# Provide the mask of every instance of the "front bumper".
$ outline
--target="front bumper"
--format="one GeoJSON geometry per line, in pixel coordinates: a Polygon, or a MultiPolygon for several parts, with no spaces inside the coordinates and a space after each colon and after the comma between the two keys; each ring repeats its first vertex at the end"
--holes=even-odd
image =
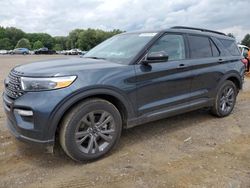
{"type": "MultiPolygon", "coordinates": [[[[54,143],[54,138],[48,138],[46,134],[46,128],[45,124],[43,128],[41,128],[37,122],[39,122],[35,116],[23,116],[17,113],[18,112],[14,109],[31,109],[31,107],[27,107],[26,105],[16,105],[16,101],[11,99],[7,95],[3,93],[3,104],[6,115],[7,121],[6,119],[6,124],[11,133],[18,139],[25,142],[31,143],[35,143],[45,145],[53,145],[54,143]]],[[[25,100],[24,99],[23,104],[25,104],[25,100]]],[[[21,102],[18,98],[19,102],[17,104],[21,102]]]]}
{"type": "Polygon", "coordinates": [[[57,125],[52,123],[54,113],[56,108],[69,93],[72,92],[70,89],[65,89],[61,90],[50,91],[36,92],[28,92],[16,99],[9,98],[4,92],[3,95],[3,104],[6,115],[7,120],[6,124],[12,134],[19,140],[31,143],[35,143],[45,145],[53,145],[55,138],[55,132],[57,125]],[[25,115],[19,112],[21,111],[32,112],[25,115]]]}
{"type": "Polygon", "coordinates": [[[19,140],[25,142],[30,143],[34,143],[48,146],[53,145],[54,145],[54,141],[53,139],[51,140],[40,140],[28,137],[22,134],[22,131],[19,130],[19,131],[15,128],[17,127],[16,123],[15,123],[9,119],[7,119],[6,125],[12,134],[13,135],[19,140]]]}

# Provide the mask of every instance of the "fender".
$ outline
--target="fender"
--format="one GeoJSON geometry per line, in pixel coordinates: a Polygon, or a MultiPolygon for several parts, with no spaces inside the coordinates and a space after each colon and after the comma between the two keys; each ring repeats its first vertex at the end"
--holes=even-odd
{"type": "Polygon", "coordinates": [[[49,127],[48,133],[50,138],[54,140],[56,130],[61,119],[67,110],[79,101],[80,101],[86,98],[96,95],[109,95],[116,98],[117,99],[123,104],[126,109],[128,117],[128,119],[135,117],[135,111],[132,104],[126,95],[124,94],[120,91],[115,88],[105,87],[94,88],[88,87],[90,88],[85,88],[77,91],[73,93],[68,96],[58,105],[57,106],[51,115],[48,122],[52,125],[47,127],[49,127]]]}
{"type": "Polygon", "coordinates": [[[240,74],[235,71],[232,71],[225,73],[223,77],[221,78],[216,87],[215,92],[215,96],[217,92],[222,83],[231,78],[235,78],[237,81],[239,85],[238,84],[239,89],[242,89],[243,81],[240,75],[240,74]]]}

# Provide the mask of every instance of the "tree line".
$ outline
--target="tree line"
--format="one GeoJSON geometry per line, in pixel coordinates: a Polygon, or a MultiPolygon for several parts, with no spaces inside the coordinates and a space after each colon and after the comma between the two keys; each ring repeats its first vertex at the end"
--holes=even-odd
{"type": "MultiPolygon", "coordinates": [[[[44,47],[58,51],[76,48],[87,51],[106,39],[122,32],[121,30],[117,29],[110,31],[104,31],[100,29],[90,29],[92,28],[84,29],[77,29],[73,30],[66,36],[57,36],[53,37],[46,33],[25,33],[20,29],[13,27],[7,27],[5,28],[0,26],[0,49],[10,50],[16,48],[27,48],[33,50],[38,49],[44,47]]],[[[242,44],[250,47],[250,34],[246,34],[241,43],[242,44]]],[[[233,34],[229,32],[228,36],[235,38],[233,34]]]]}
{"type": "Polygon", "coordinates": [[[246,34],[241,43],[242,44],[248,46],[250,49],[250,34],[246,34]]]}
{"type": "Polygon", "coordinates": [[[87,51],[106,39],[122,32],[121,30],[117,29],[110,31],[104,31],[100,29],[90,29],[92,28],[84,29],[77,29],[73,30],[66,36],[56,36],[54,37],[46,33],[26,33],[20,29],[13,27],[7,27],[5,28],[0,26],[0,49],[9,50],[16,48],[27,48],[31,50],[40,49],[38,48],[46,47],[57,51],[70,49],[77,48],[87,51]]]}

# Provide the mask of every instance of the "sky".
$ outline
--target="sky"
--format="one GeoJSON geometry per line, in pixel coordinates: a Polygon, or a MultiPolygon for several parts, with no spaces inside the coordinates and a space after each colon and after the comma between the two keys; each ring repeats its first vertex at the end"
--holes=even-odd
{"type": "Polygon", "coordinates": [[[97,28],[107,30],[119,29],[125,31],[156,29],[162,29],[177,25],[212,29],[228,33],[233,33],[238,41],[241,41],[245,34],[250,33],[250,0],[70,0],[72,1],[64,0],[0,0],[0,26],[9,27],[11,26],[19,28],[26,32],[45,32],[55,36],[66,36],[72,30],[78,28],[84,29],[89,28],[97,28]]]}

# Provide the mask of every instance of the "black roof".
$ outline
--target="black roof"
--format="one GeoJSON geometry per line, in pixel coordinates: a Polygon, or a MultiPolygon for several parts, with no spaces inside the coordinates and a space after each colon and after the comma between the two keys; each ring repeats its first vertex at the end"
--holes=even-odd
{"type": "Polygon", "coordinates": [[[189,34],[196,34],[210,36],[214,36],[214,37],[234,40],[234,39],[228,36],[224,33],[217,31],[201,28],[190,27],[182,26],[175,26],[167,29],[157,30],[135,31],[133,32],[126,32],[129,33],[142,33],[153,32],[157,33],[168,32],[188,33],[189,34]]]}
{"type": "Polygon", "coordinates": [[[226,34],[224,33],[212,30],[210,30],[202,28],[189,27],[183,26],[176,26],[169,28],[172,29],[180,29],[193,30],[197,31],[206,32],[213,33],[226,36],[226,34]]]}
{"type": "Polygon", "coordinates": [[[171,32],[171,31],[184,33],[195,34],[210,36],[214,36],[214,37],[223,39],[236,40],[233,38],[228,36],[224,33],[217,31],[207,29],[199,28],[190,27],[182,26],[176,26],[165,30],[165,32],[171,32]]]}

